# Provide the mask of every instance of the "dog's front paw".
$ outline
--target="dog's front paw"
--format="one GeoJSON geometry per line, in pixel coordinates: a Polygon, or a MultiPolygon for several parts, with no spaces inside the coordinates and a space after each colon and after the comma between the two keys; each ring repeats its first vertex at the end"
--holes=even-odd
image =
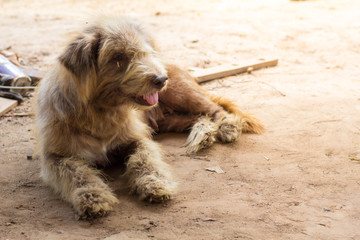
{"type": "Polygon", "coordinates": [[[117,198],[111,192],[107,190],[91,189],[78,189],[74,194],[74,200],[73,198],[74,207],[77,213],[81,219],[88,219],[100,217],[104,216],[111,210],[113,206],[119,202],[117,198]]]}
{"type": "Polygon", "coordinates": [[[165,179],[165,178],[158,177],[155,175],[146,175],[137,179],[136,193],[138,194],[141,200],[145,200],[146,201],[155,203],[164,202],[171,199],[175,192],[176,185],[175,183],[165,179]]]}

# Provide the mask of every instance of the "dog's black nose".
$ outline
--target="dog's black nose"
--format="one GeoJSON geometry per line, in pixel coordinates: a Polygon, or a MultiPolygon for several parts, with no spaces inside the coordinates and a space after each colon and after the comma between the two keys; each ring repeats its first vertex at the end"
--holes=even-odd
{"type": "Polygon", "coordinates": [[[164,87],[166,84],[166,82],[168,78],[166,75],[157,75],[152,78],[152,82],[156,88],[160,89],[164,87]]]}

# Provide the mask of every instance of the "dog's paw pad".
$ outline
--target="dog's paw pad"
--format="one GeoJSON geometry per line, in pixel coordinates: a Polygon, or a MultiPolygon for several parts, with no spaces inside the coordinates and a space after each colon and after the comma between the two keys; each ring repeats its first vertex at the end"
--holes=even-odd
{"type": "Polygon", "coordinates": [[[74,206],[81,219],[88,219],[100,217],[104,216],[112,209],[113,205],[118,204],[118,199],[110,192],[86,191],[81,193],[76,196],[76,204],[74,206]]]}

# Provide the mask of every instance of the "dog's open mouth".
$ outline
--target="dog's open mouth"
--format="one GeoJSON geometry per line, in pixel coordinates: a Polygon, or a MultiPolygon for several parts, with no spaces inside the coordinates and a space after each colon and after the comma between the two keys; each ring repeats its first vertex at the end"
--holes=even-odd
{"type": "Polygon", "coordinates": [[[133,96],[134,101],[139,104],[141,105],[148,106],[152,106],[158,103],[158,92],[155,92],[155,93],[143,95],[144,96],[134,97],[133,96]]]}

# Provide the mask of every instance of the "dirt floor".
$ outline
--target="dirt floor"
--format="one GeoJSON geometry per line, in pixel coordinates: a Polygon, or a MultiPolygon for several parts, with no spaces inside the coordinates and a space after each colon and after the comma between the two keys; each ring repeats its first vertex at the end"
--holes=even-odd
{"type": "Polygon", "coordinates": [[[263,58],[279,58],[279,66],[210,82],[202,85],[212,92],[235,100],[241,109],[255,114],[268,129],[264,135],[245,134],[234,144],[217,144],[210,149],[202,152],[195,158],[184,156],[186,135],[167,134],[156,137],[165,151],[165,160],[172,165],[179,184],[178,195],[169,203],[153,205],[141,202],[127,193],[126,187],[117,176],[116,170],[108,173],[111,185],[121,202],[108,217],[92,221],[78,221],[70,206],[53,193],[39,178],[39,159],[27,160],[27,154],[32,154],[36,141],[32,133],[33,119],[25,115],[31,112],[31,98],[0,119],[0,239],[273,239],[360,239],[360,26],[360,1],[346,0],[291,1],[287,0],[218,0],[180,1],[154,0],[92,1],[0,0],[0,49],[9,49],[19,54],[26,65],[48,70],[69,38],[69,33],[84,25],[89,17],[97,13],[126,15],[142,21],[153,33],[161,48],[164,58],[185,68],[214,66],[235,63],[244,64],[263,58]],[[204,170],[218,165],[225,171],[222,175],[204,170]]]}

